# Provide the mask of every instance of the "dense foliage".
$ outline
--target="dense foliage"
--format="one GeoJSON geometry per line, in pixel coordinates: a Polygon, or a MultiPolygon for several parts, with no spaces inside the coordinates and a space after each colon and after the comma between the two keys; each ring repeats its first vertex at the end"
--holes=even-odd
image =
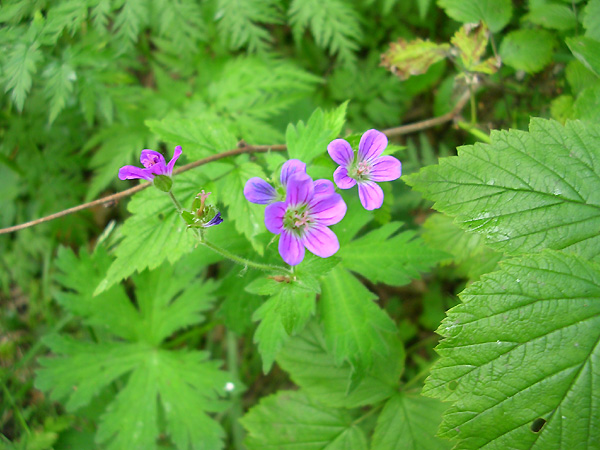
{"type": "Polygon", "coordinates": [[[147,178],[152,186],[126,197],[0,236],[0,448],[27,450],[106,449],[248,450],[545,449],[592,449],[600,442],[599,372],[600,306],[600,0],[366,0],[6,0],[0,5],[0,104],[0,228],[25,222],[137,185],[125,178],[147,178]],[[155,149],[163,155],[142,154],[143,168],[118,169],[135,163],[142,149],[155,149]],[[171,174],[172,169],[206,158],[212,161],[171,174]]]}

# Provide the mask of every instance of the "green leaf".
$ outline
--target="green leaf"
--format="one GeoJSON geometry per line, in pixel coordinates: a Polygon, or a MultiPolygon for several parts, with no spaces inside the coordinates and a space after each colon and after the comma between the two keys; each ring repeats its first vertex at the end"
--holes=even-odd
{"type": "Polygon", "coordinates": [[[600,253],[600,238],[597,231],[600,227],[599,167],[600,135],[597,126],[577,121],[568,122],[565,126],[550,120],[532,119],[529,132],[516,130],[492,132],[490,145],[482,144],[460,147],[458,157],[442,158],[439,165],[425,168],[416,174],[404,177],[405,181],[423,193],[425,197],[436,202],[434,208],[456,217],[455,222],[463,228],[482,234],[491,247],[513,254],[536,252],[546,248],[563,249],[580,254],[588,258],[596,258],[600,253]]]}
{"type": "Polygon", "coordinates": [[[577,24],[577,18],[571,6],[550,3],[548,4],[541,4],[533,6],[528,14],[524,16],[524,19],[535,24],[551,29],[562,30],[569,30],[575,28],[577,24]]]}
{"type": "Polygon", "coordinates": [[[345,121],[346,102],[339,107],[331,112],[325,113],[319,108],[315,110],[305,125],[303,121],[299,121],[296,127],[289,123],[286,133],[286,140],[289,157],[294,159],[298,159],[306,163],[310,163],[314,158],[325,153],[329,142],[337,137],[341,130],[345,121]]]}
{"type": "MultiPolygon", "coordinates": [[[[153,270],[166,261],[173,263],[192,250],[197,239],[196,235],[192,230],[188,230],[185,223],[177,212],[168,195],[150,186],[142,192],[135,194],[128,205],[128,210],[133,214],[124,223],[121,230],[123,238],[115,251],[116,259],[109,268],[105,278],[99,285],[94,294],[99,294],[114,284],[136,272],[140,272],[147,268],[153,270]]],[[[176,197],[186,204],[185,199],[191,199],[200,190],[198,176],[188,172],[177,177],[174,184],[174,192],[176,197]]]]}
{"type": "Polygon", "coordinates": [[[394,222],[380,227],[360,238],[352,241],[341,248],[337,254],[342,260],[342,266],[364,276],[373,282],[383,282],[390,285],[399,286],[407,284],[413,279],[419,278],[421,272],[425,272],[429,270],[447,255],[426,245],[424,241],[416,236],[415,231],[405,231],[392,237],[403,224],[394,222]]]}
{"type": "Polygon", "coordinates": [[[327,406],[353,408],[377,403],[393,395],[397,390],[400,376],[404,368],[404,349],[396,334],[386,334],[387,344],[391,352],[384,357],[375,352],[373,365],[367,372],[361,383],[352,391],[348,392],[352,371],[350,364],[346,362],[341,365],[335,365],[333,356],[328,352],[323,332],[317,323],[313,320],[301,334],[289,340],[277,356],[277,363],[290,374],[292,381],[299,386],[309,395],[327,406]]]}
{"type": "Polygon", "coordinates": [[[501,253],[492,250],[484,245],[485,237],[479,234],[466,232],[456,225],[451,217],[441,214],[431,214],[423,225],[423,240],[431,247],[451,255],[448,259],[442,260],[440,264],[445,265],[453,263],[457,265],[458,271],[473,280],[478,278],[483,274],[493,271],[502,257],[501,253]]]}
{"type": "Polygon", "coordinates": [[[451,444],[435,437],[436,430],[441,420],[441,416],[447,407],[440,402],[426,397],[401,394],[396,394],[387,401],[377,420],[370,450],[418,450],[427,449],[436,450],[451,449],[451,444]]]}
{"type": "Polygon", "coordinates": [[[188,119],[177,118],[175,119],[168,118],[160,121],[156,120],[146,120],[145,123],[151,131],[155,134],[162,140],[172,145],[181,145],[187,157],[192,160],[205,157],[209,154],[213,154],[236,148],[237,144],[237,139],[224,124],[219,121],[188,119]]]}
{"type": "Polygon", "coordinates": [[[568,38],[566,40],[567,45],[576,58],[588,68],[597,75],[600,76],[600,41],[598,40],[581,36],[580,37],[568,38]]]}
{"type": "Polygon", "coordinates": [[[331,271],[322,281],[322,292],[319,304],[327,345],[334,357],[335,364],[340,365],[345,361],[349,362],[355,372],[359,376],[372,366],[374,354],[387,355],[389,351],[385,333],[396,333],[396,326],[384,310],[380,309],[373,301],[377,297],[363,286],[353,275],[338,266],[331,271]]]}
{"type": "Polygon", "coordinates": [[[289,391],[281,391],[276,394],[264,398],[241,419],[241,423],[248,431],[248,436],[245,442],[249,450],[264,450],[268,448],[295,450],[330,450],[367,449],[367,442],[364,433],[358,426],[354,425],[352,416],[345,410],[330,408],[323,406],[301,392],[289,391]]]}
{"type": "Polygon", "coordinates": [[[576,118],[590,121],[594,123],[600,123],[600,80],[595,85],[584,89],[579,95],[573,105],[573,114],[576,118]]]}
{"type": "Polygon", "coordinates": [[[68,411],[73,412],[87,405],[109,387],[122,386],[100,419],[96,439],[104,448],[117,450],[125,448],[156,449],[159,435],[166,432],[180,450],[208,450],[222,448],[223,432],[218,423],[205,413],[223,409],[217,395],[225,395],[225,384],[232,378],[218,369],[219,363],[208,361],[208,353],[193,351],[167,351],[160,345],[174,333],[184,328],[201,323],[204,319],[203,312],[212,307],[214,283],[205,283],[197,277],[203,266],[194,264],[194,258],[189,258],[174,266],[165,264],[156,272],[145,272],[134,278],[137,309],[119,285],[97,297],[91,297],[94,280],[99,277],[107,263],[105,252],[100,248],[91,256],[84,252],[78,264],[71,251],[61,250],[58,260],[59,280],[73,292],[58,298],[74,314],[81,315],[85,322],[104,331],[100,343],[53,334],[44,341],[56,356],[41,359],[35,386],[50,393],[50,398],[64,401],[68,411]]]}
{"type": "Polygon", "coordinates": [[[600,357],[600,266],[575,255],[551,251],[502,262],[502,269],[471,285],[461,296],[462,304],[450,310],[438,331],[445,339],[436,348],[441,357],[434,366],[423,393],[454,403],[446,413],[440,428],[440,436],[459,440],[458,447],[466,449],[547,448],[590,448],[600,441],[600,414],[596,406],[597,394],[594,388],[600,381],[594,362],[600,357]]]}
{"type": "Polygon", "coordinates": [[[38,65],[44,57],[37,43],[28,43],[20,41],[14,45],[3,62],[3,80],[5,88],[5,92],[10,92],[10,96],[18,111],[22,111],[26,97],[32,86],[32,77],[35,73],[38,65]]]}
{"type": "Polygon", "coordinates": [[[479,26],[465,25],[458,30],[451,39],[451,43],[455,46],[463,66],[467,71],[491,74],[495,73],[498,69],[500,65],[500,61],[492,57],[483,62],[481,60],[487,48],[489,37],[489,31],[485,24],[480,24],[479,26]]]}
{"type": "Polygon", "coordinates": [[[522,29],[508,33],[503,40],[500,47],[500,55],[504,63],[518,70],[522,70],[528,73],[533,73],[541,71],[551,61],[556,41],[553,34],[545,30],[522,29]]]}
{"type": "Polygon", "coordinates": [[[318,46],[329,50],[330,54],[337,55],[342,63],[349,65],[356,60],[355,52],[359,47],[358,43],[362,41],[363,35],[360,25],[358,14],[349,4],[341,0],[293,0],[289,8],[288,13],[295,41],[300,43],[303,38],[305,30],[309,28],[318,46]]]}
{"type": "Polygon", "coordinates": [[[585,8],[585,15],[583,21],[583,25],[586,30],[586,37],[594,39],[600,41],[600,0],[590,0],[587,4],[585,8]]]}
{"type": "Polygon", "coordinates": [[[390,47],[382,56],[382,65],[402,80],[406,80],[412,76],[426,73],[432,65],[446,58],[449,54],[450,48],[450,44],[438,44],[420,39],[408,41],[401,38],[396,42],[390,43],[390,47]]]}
{"type": "Polygon", "coordinates": [[[237,50],[247,45],[249,52],[263,51],[267,50],[272,39],[268,29],[258,24],[276,24],[281,23],[281,14],[277,0],[218,0],[218,29],[222,38],[228,45],[231,50],[237,50]]]}
{"type": "Polygon", "coordinates": [[[55,63],[48,66],[44,72],[44,75],[48,80],[45,87],[45,92],[49,102],[49,113],[48,120],[51,125],[58,115],[65,107],[72,94],[74,82],[76,79],[76,74],[72,66],[67,62],[55,63]]]}
{"type": "Polygon", "coordinates": [[[488,26],[492,32],[497,32],[503,29],[508,23],[512,15],[512,5],[511,0],[438,0],[438,5],[445,10],[446,14],[458,22],[467,23],[475,23],[483,20],[488,26]]]}
{"type": "Polygon", "coordinates": [[[253,315],[253,321],[261,320],[254,337],[254,341],[257,345],[263,361],[263,370],[266,374],[270,369],[278,353],[290,336],[301,332],[310,318],[314,314],[316,294],[300,288],[294,283],[287,283],[283,282],[279,291],[263,304],[253,315]]]}
{"type": "Polygon", "coordinates": [[[578,59],[573,59],[566,65],[566,77],[573,94],[578,94],[583,90],[596,84],[599,80],[598,76],[593,72],[587,68],[578,59]]]}
{"type": "Polygon", "coordinates": [[[264,253],[264,247],[262,243],[257,240],[256,236],[266,231],[264,224],[264,206],[249,203],[243,193],[244,187],[246,183],[250,178],[255,177],[266,178],[265,174],[260,166],[252,162],[242,162],[247,157],[241,157],[240,163],[234,166],[230,172],[216,181],[216,192],[218,201],[228,207],[227,213],[227,217],[234,222],[236,230],[247,238],[257,252],[261,255],[264,253]]]}

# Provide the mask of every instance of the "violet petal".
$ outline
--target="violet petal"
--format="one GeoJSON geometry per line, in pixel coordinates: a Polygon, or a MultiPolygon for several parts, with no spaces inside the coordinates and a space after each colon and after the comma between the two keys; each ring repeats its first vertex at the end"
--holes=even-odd
{"type": "Polygon", "coordinates": [[[172,159],[171,159],[167,165],[167,175],[171,176],[173,171],[174,166],[177,160],[182,153],[182,147],[178,145],[178,146],[175,147],[172,159]]]}
{"type": "Polygon", "coordinates": [[[314,194],[313,201],[318,197],[322,197],[331,195],[335,193],[335,187],[332,181],[325,179],[318,179],[313,184],[314,190],[314,194]]]}
{"type": "Polygon", "coordinates": [[[372,129],[365,132],[362,136],[359,145],[358,155],[360,161],[371,160],[379,156],[387,146],[388,142],[386,135],[379,131],[374,129],[372,129]]]}
{"type": "Polygon", "coordinates": [[[401,162],[396,158],[392,156],[382,156],[374,160],[371,167],[370,176],[370,180],[377,182],[393,181],[399,178],[401,174],[401,162]]]}
{"type": "Polygon", "coordinates": [[[127,165],[120,168],[118,175],[119,179],[123,180],[130,179],[144,179],[149,181],[153,180],[154,176],[149,172],[145,169],[130,165],[127,165]]]}
{"type": "Polygon", "coordinates": [[[253,177],[246,182],[243,193],[247,200],[252,203],[259,204],[268,204],[273,202],[277,196],[276,190],[268,183],[264,180],[258,177],[253,177]]]}
{"type": "Polygon", "coordinates": [[[342,166],[347,166],[353,161],[354,157],[354,153],[349,143],[343,139],[335,139],[328,144],[327,150],[332,159],[338,164],[342,166]]]}
{"type": "Polygon", "coordinates": [[[299,264],[303,260],[305,253],[305,248],[299,237],[283,229],[281,236],[278,249],[281,256],[286,263],[293,266],[299,264]]]}
{"type": "Polygon", "coordinates": [[[339,166],[335,171],[333,175],[334,180],[339,189],[347,189],[351,188],[356,184],[356,180],[348,176],[348,172],[345,167],[339,166]]]}
{"type": "Polygon", "coordinates": [[[342,220],[347,210],[347,206],[339,193],[324,197],[324,196],[314,198],[310,205],[310,214],[316,219],[317,223],[327,226],[336,224],[342,220]]]}
{"type": "Polygon", "coordinates": [[[146,169],[152,165],[157,164],[161,162],[165,165],[165,159],[161,153],[153,150],[147,149],[143,149],[140,156],[140,161],[146,169]]]}
{"type": "Polygon", "coordinates": [[[366,210],[372,210],[377,209],[381,207],[383,202],[384,196],[383,192],[380,186],[375,183],[371,181],[363,182],[358,184],[359,197],[362,205],[366,210]]]}
{"type": "Polygon", "coordinates": [[[306,174],[306,164],[299,160],[295,159],[290,159],[284,163],[281,170],[280,179],[282,185],[286,187],[288,179],[294,174],[297,173],[306,174]]]}
{"type": "Polygon", "coordinates": [[[294,206],[308,203],[312,199],[314,192],[313,181],[308,175],[296,173],[288,179],[286,200],[286,204],[294,206]]]}
{"type": "Polygon", "coordinates": [[[283,220],[286,210],[286,206],[285,202],[276,202],[266,207],[265,212],[265,218],[264,220],[266,228],[271,232],[275,234],[280,234],[283,230],[283,220]]]}
{"type": "Polygon", "coordinates": [[[339,249],[339,242],[335,233],[325,226],[316,226],[309,229],[301,240],[308,250],[317,256],[324,258],[329,257],[336,253],[339,249]]]}

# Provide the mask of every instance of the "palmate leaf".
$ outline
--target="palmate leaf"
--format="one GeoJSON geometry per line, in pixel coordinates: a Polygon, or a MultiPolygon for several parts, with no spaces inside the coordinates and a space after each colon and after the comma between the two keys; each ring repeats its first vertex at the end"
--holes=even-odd
{"type": "Polygon", "coordinates": [[[84,254],[79,262],[67,249],[59,255],[60,281],[71,290],[69,301],[60,301],[70,312],[82,316],[86,323],[94,325],[105,319],[112,324],[112,319],[125,310],[129,333],[119,332],[120,328],[110,327],[99,343],[57,335],[48,336],[45,342],[56,356],[40,360],[41,369],[37,372],[36,387],[50,393],[52,399],[65,401],[66,408],[72,412],[86,406],[115,381],[123,385],[100,419],[95,440],[104,448],[118,450],[125,448],[155,449],[158,436],[164,431],[179,450],[209,450],[222,448],[223,429],[206,413],[221,410],[223,406],[218,399],[231,377],[217,369],[220,363],[208,360],[208,353],[195,351],[171,351],[161,348],[161,343],[175,331],[204,321],[202,312],[212,307],[214,283],[205,283],[196,277],[203,266],[195,264],[192,258],[173,266],[166,264],[156,271],[143,273],[135,278],[137,310],[120,287],[114,287],[99,297],[91,297],[93,286],[106,267],[106,253],[98,248],[93,255],[84,254]],[[106,301],[102,304],[97,303],[101,296],[106,301]]]}
{"type": "Polygon", "coordinates": [[[353,419],[348,411],[323,406],[303,393],[295,391],[281,391],[276,394],[264,398],[240,420],[249,433],[245,443],[249,450],[273,450],[277,449],[300,450],[332,450],[367,449],[367,442],[364,432],[357,426],[353,424],[353,419]]]}
{"type": "Polygon", "coordinates": [[[436,348],[442,358],[434,365],[423,393],[454,403],[445,414],[440,430],[442,436],[459,440],[456,449],[499,449],[516,448],[539,449],[577,449],[594,448],[600,440],[600,405],[596,387],[600,381],[598,362],[600,358],[600,266],[575,255],[547,250],[541,253],[502,262],[500,271],[487,275],[463,292],[461,296],[462,303],[449,311],[438,331],[445,339],[436,348]]]}
{"type": "Polygon", "coordinates": [[[436,264],[449,255],[430,247],[412,231],[407,231],[394,235],[403,224],[396,222],[387,224],[353,241],[341,248],[337,255],[342,259],[342,265],[346,268],[362,275],[374,282],[383,282],[390,285],[399,286],[409,283],[411,279],[417,279],[420,272],[428,271],[436,264]]]}
{"type": "MultiPolygon", "coordinates": [[[[151,186],[143,191],[135,194],[128,205],[128,209],[133,214],[124,223],[122,229],[123,239],[115,251],[116,259],[109,268],[105,278],[99,285],[94,294],[102,292],[114,284],[136,272],[140,272],[147,268],[153,270],[167,260],[172,263],[178,260],[184,254],[192,250],[197,239],[194,232],[187,229],[185,224],[177,212],[168,195],[151,186]]],[[[197,176],[188,172],[177,176],[173,189],[176,197],[186,204],[200,191],[201,183],[197,176]]]]}
{"type": "Polygon", "coordinates": [[[459,157],[442,158],[439,165],[425,168],[418,173],[403,178],[435,203],[434,208],[456,217],[455,223],[468,230],[481,233],[491,247],[513,254],[536,252],[546,248],[567,250],[595,260],[600,254],[600,162],[600,131],[596,125],[577,121],[569,122],[564,126],[555,121],[532,119],[529,132],[515,130],[491,133],[491,145],[479,144],[459,148],[459,157]]]}
{"type": "Polygon", "coordinates": [[[290,339],[283,348],[276,358],[279,365],[290,374],[291,379],[309,395],[327,406],[353,408],[377,403],[391,396],[397,391],[399,379],[404,367],[404,349],[396,334],[386,334],[387,344],[390,351],[384,356],[375,353],[372,367],[367,372],[363,380],[352,391],[348,392],[352,371],[350,364],[346,362],[341,365],[335,365],[333,356],[328,351],[323,332],[317,323],[313,320],[301,334],[290,339]]]}

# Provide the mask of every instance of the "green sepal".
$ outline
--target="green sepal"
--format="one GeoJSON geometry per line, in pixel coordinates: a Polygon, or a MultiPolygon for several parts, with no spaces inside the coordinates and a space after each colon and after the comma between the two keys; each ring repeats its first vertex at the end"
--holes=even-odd
{"type": "Polygon", "coordinates": [[[166,192],[170,192],[173,184],[173,180],[169,176],[165,175],[156,175],[154,178],[153,183],[155,187],[161,191],[166,192]]]}

